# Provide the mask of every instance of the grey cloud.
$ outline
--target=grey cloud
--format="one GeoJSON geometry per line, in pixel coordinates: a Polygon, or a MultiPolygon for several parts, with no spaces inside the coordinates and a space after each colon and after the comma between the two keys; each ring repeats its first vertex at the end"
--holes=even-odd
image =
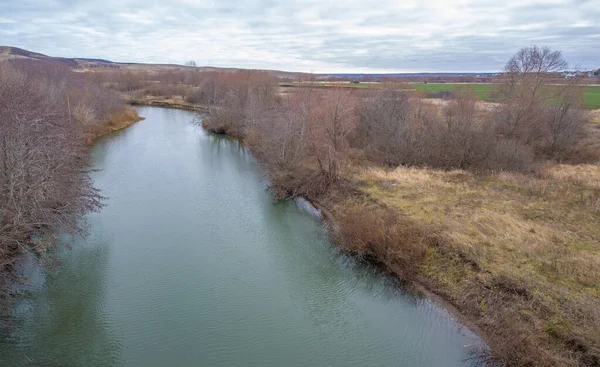
{"type": "Polygon", "coordinates": [[[181,63],[191,58],[205,65],[327,72],[474,71],[495,71],[501,69],[507,59],[521,47],[535,43],[547,45],[563,51],[571,64],[586,68],[600,68],[600,48],[596,46],[600,39],[600,10],[596,1],[556,0],[506,0],[502,2],[483,0],[470,2],[437,0],[427,2],[386,0],[371,2],[352,0],[324,2],[317,0],[276,1],[272,0],[213,1],[175,0],[160,3],[140,0],[105,0],[101,2],[74,0],[6,0],[0,4],[0,43],[24,48],[56,56],[105,58],[117,61],[181,63]]]}

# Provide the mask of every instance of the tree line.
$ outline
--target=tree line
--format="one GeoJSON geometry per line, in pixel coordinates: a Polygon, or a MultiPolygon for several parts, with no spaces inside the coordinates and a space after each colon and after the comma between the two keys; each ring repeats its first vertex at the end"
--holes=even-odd
{"type": "Polygon", "coordinates": [[[554,85],[553,73],[566,67],[566,62],[560,52],[543,47],[532,46],[522,49],[508,61],[496,92],[501,102],[481,109],[473,91],[467,86],[454,92],[445,105],[435,105],[408,92],[391,87],[381,90],[323,89],[309,85],[294,92],[282,95],[278,92],[276,80],[261,72],[232,73],[208,76],[204,87],[197,91],[199,103],[209,106],[209,112],[204,119],[204,126],[210,131],[232,135],[244,139],[261,159],[274,185],[288,194],[319,193],[340,179],[343,168],[350,162],[367,161],[388,166],[423,166],[445,169],[463,169],[480,172],[493,171],[531,171],[536,163],[548,160],[593,160],[599,158],[598,152],[581,152],[579,142],[585,135],[585,125],[589,117],[583,108],[582,89],[574,83],[554,85]]]}

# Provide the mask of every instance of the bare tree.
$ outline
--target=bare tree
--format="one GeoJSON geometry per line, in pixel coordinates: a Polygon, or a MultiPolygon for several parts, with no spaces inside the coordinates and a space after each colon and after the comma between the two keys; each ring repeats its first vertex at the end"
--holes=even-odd
{"type": "Polygon", "coordinates": [[[364,96],[360,105],[360,121],[358,129],[362,147],[384,163],[388,165],[397,165],[406,163],[412,149],[413,137],[411,133],[413,118],[414,106],[408,93],[391,90],[371,92],[364,96]]]}
{"type": "MultiPolygon", "coordinates": [[[[85,130],[77,120],[71,117],[66,89],[46,79],[36,79],[17,71],[9,65],[0,65],[0,265],[5,266],[11,263],[16,252],[29,248],[33,234],[41,241],[50,237],[58,230],[76,233],[83,230],[83,215],[100,207],[101,196],[93,186],[83,156],[86,151],[84,135],[85,130]]],[[[37,246],[38,250],[54,243],[51,241],[42,241],[37,246]]]]}
{"type": "Polygon", "coordinates": [[[326,94],[319,99],[316,111],[316,116],[310,120],[312,124],[310,127],[310,131],[312,150],[321,171],[329,180],[336,181],[339,177],[340,164],[348,147],[348,137],[355,131],[357,119],[357,101],[355,96],[350,92],[339,89],[326,94]]]}
{"type": "Polygon", "coordinates": [[[562,88],[561,94],[554,103],[548,105],[544,111],[544,118],[547,128],[547,137],[544,142],[543,148],[546,155],[555,156],[563,154],[574,148],[583,135],[583,129],[589,118],[588,113],[582,109],[582,97],[580,89],[572,88],[562,88]]]}
{"type": "Polygon", "coordinates": [[[507,139],[514,139],[543,153],[554,156],[564,151],[568,145],[575,145],[585,122],[580,112],[575,112],[581,108],[580,97],[581,93],[575,80],[557,82],[557,73],[566,69],[568,65],[560,51],[553,51],[547,47],[530,46],[522,49],[509,60],[502,75],[499,93],[502,102],[496,110],[495,117],[498,132],[507,139]]]}
{"type": "Polygon", "coordinates": [[[488,153],[484,145],[491,145],[489,139],[483,139],[486,135],[483,121],[477,115],[477,107],[476,109],[477,97],[471,88],[464,88],[453,92],[453,96],[443,110],[443,126],[436,130],[439,132],[439,143],[437,144],[440,150],[438,158],[445,167],[460,168],[476,167],[486,161],[488,153]]]}
{"type": "Polygon", "coordinates": [[[315,110],[320,94],[314,88],[305,88],[290,96],[284,100],[280,110],[276,119],[272,119],[270,124],[265,124],[261,130],[262,135],[269,138],[264,143],[263,151],[269,151],[268,157],[268,161],[276,165],[278,170],[289,171],[297,168],[305,158],[309,155],[310,137],[310,130],[312,126],[316,125],[315,118],[316,117],[315,110]]]}

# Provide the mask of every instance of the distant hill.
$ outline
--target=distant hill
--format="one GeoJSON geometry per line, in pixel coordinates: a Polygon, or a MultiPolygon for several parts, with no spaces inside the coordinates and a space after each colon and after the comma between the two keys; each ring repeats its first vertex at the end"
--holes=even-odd
{"type": "Polygon", "coordinates": [[[22,58],[41,59],[48,58],[48,56],[41,54],[29,51],[15,47],[4,46],[0,46],[0,59],[9,58],[22,58]]]}
{"type": "Polygon", "coordinates": [[[33,60],[49,62],[58,63],[64,64],[72,68],[78,68],[83,67],[77,61],[77,59],[64,58],[56,57],[51,57],[43,54],[30,51],[15,47],[5,46],[0,46],[0,61],[7,60],[22,60],[24,59],[29,60],[33,60]]]}
{"type": "MultiPolygon", "coordinates": [[[[54,57],[30,51],[15,47],[5,46],[0,46],[0,61],[6,60],[25,59],[61,63],[75,69],[79,69],[86,70],[108,68],[113,69],[140,70],[155,71],[169,69],[198,69],[202,71],[214,71],[231,72],[244,69],[234,68],[226,68],[206,66],[197,67],[191,66],[172,64],[153,64],[131,63],[123,63],[115,62],[103,59],[85,58],[72,58],[54,57]]],[[[281,71],[277,70],[263,70],[270,74],[279,78],[295,78],[303,73],[281,71]]]]}
{"type": "MultiPolygon", "coordinates": [[[[53,62],[63,64],[75,69],[85,70],[102,69],[115,69],[157,71],[166,69],[175,70],[192,68],[203,71],[212,71],[231,72],[245,69],[235,68],[227,68],[207,66],[198,66],[200,67],[172,64],[156,64],[128,63],[114,62],[106,59],[84,58],[73,58],[53,57],[15,47],[5,46],[0,46],[0,61],[14,59],[26,59],[53,62]]],[[[426,78],[442,78],[466,76],[488,78],[494,76],[494,73],[360,73],[354,74],[334,73],[332,74],[316,74],[317,79],[340,78],[360,79],[365,77],[376,78],[403,78],[408,79],[415,78],[419,79],[426,78]]],[[[262,70],[276,77],[284,79],[295,79],[302,75],[308,75],[307,73],[280,71],[279,70],[262,70]]]]}

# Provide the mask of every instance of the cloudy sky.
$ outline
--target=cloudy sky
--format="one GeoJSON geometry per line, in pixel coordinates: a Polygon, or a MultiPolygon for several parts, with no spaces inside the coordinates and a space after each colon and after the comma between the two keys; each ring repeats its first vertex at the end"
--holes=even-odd
{"type": "Polygon", "coordinates": [[[502,68],[507,59],[521,47],[533,44],[546,45],[562,51],[571,65],[585,69],[600,68],[600,0],[339,0],[219,0],[213,1],[185,0],[0,0],[0,45],[16,46],[54,56],[101,58],[124,62],[177,63],[194,60],[200,65],[271,69],[311,72],[351,72],[496,71],[502,68]]]}

